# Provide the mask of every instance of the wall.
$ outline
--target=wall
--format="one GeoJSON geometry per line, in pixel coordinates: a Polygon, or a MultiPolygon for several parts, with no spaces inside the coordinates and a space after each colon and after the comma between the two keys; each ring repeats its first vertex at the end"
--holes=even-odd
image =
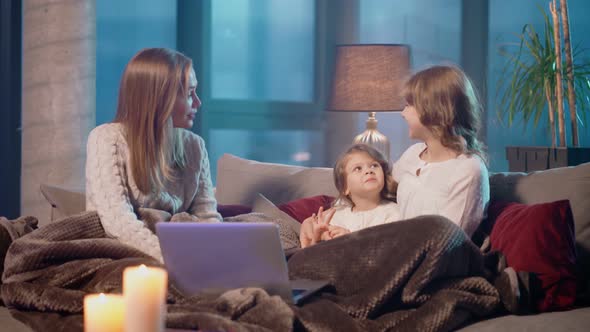
{"type": "Polygon", "coordinates": [[[20,214],[36,216],[42,224],[49,220],[50,207],[40,192],[40,184],[45,183],[70,187],[81,187],[84,183],[84,173],[86,142],[88,134],[94,123],[95,108],[95,0],[79,1],[23,0],[22,115],[21,208],[20,214]]]}
{"type": "MultiPolygon", "coordinates": [[[[535,129],[530,124],[524,127],[520,117],[511,128],[506,126],[498,119],[497,92],[496,85],[502,69],[504,59],[498,53],[498,48],[507,43],[516,41],[515,33],[520,33],[523,25],[528,23],[532,24],[537,31],[542,31],[543,25],[543,17],[537,6],[541,6],[548,14],[548,1],[490,1],[489,57],[488,82],[488,125],[487,139],[490,158],[490,170],[495,171],[508,171],[508,164],[505,158],[505,147],[511,145],[536,146],[551,146],[551,138],[547,125],[541,124],[535,129]]],[[[590,23],[586,17],[590,9],[590,1],[584,0],[569,0],[570,28],[573,46],[578,42],[581,48],[590,49],[590,23]]],[[[590,147],[590,132],[587,123],[585,128],[579,127],[579,137],[581,146],[590,147]]],[[[566,117],[566,130],[569,130],[569,117],[566,117]]],[[[586,57],[590,59],[590,53],[586,51],[586,57]]],[[[540,123],[548,116],[545,113],[540,123]]],[[[590,120],[590,113],[585,116],[590,120]]]]}

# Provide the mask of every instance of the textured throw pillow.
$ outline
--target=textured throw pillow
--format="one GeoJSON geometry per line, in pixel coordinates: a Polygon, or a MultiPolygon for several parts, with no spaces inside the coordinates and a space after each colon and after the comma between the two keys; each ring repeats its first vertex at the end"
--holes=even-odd
{"type": "Polygon", "coordinates": [[[540,289],[533,294],[535,308],[541,312],[570,309],[573,305],[576,297],[576,276],[575,272],[576,256],[573,217],[569,201],[562,200],[554,202],[529,205],[517,203],[493,203],[489,209],[489,214],[497,217],[490,236],[492,250],[497,250],[503,253],[506,258],[507,265],[518,271],[524,271],[534,273],[540,282],[540,289]]]}
{"type": "Polygon", "coordinates": [[[335,197],[324,195],[318,195],[316,196],[308,197],[291,201],[290,202],[278,205],[279,209],[287,214],[300,223],[302,223],[306,218],[310,217],[313,213],[317,213],[318,209],[322,207],[327,210],[331,205],[335,197]]]}
{"type": "Polygon", "coordinates": [[[271,218],[273,223],[277,224],[279,227],[279,233],[284,250],[288,250],[300,247],[299,237],[300,225],[297,221],[279,209],[269,200],[263,194],[258,194],[254,202],[252,210],[257,213],[261,213],[266,216],[271,218]]]}

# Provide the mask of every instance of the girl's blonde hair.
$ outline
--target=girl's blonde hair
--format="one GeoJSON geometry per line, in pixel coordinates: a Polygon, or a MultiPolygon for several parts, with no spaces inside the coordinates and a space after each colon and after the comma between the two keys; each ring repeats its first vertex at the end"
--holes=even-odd
{"type": "Polygon", "coordinates": [[[354,203],[346,193],[346,189],[347,185],[346,180],[347,174],[345,168],[351,154],[362,152],[366,153],[373,159],[379,163],[383,171],[384,177],[384,185],[380,193],[381,198],[385,200],[396,201],[396,196],[397,184],[393,179],[391,172],[391,168],[388,162],[380,151],[367,144],[354,144],[347,149],[338,159],[334,167],[333,172],[334,184],[339,193],[339,197],[334,202],[336,203],[345,200],[354,208],[354,203]]]}
{"type": "Polygon", "coordinates": [[[186,165],[182,134],[182,129],[173,127],[171,116],[179,94],[184,95],[188,85],[189,74],[192,67],[192,61],[184,55],[176,51],[163,48],[148,48],[140,51],[130,60],[125,69],[120,84],[116,117],[114,121],[122,124],[126,131],[126,138],[129,149],[131,173],[139,190],[144,194],[157,193],[162,189],[166,181],[173,181],[175,169],[182,168],[186,165]]]}
{"type": "Polygon", "coordinates": [[[482,144],[477,137],[481,124],[481,116],[482,108],[472,83],[465,73],[459,68],[452,66],[434,66],[414,74],[405,85],[403,94],[407,103],[415,108],[423,125],[431,130],[440,140],[442,145],[459,153],[476,154],[485,162],[486,158],[482,144]]]}

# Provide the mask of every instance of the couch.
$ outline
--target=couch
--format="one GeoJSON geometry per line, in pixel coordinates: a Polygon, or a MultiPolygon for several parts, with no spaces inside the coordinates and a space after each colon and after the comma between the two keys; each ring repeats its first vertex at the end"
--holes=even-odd
{"type": "MultiPolygon", "coordinates": [[[[321,195],[336,196],[337,192],[333,184],[331,168],[306,167],[267,163],[244,159],[226,154],[218,160],[217,171],[216,197],[220,206],[249,207],[255,212],[261,212],[281,218],[290,217],[277,207],[301,198],[321,195]]],[[[490,173],[491,200],[517,202],[530,205],[567,199],[570,203],[575,231],[579,288],[580,292],[590,283],[590,162],[575,167],[561,168],[531,173],[490,173]]],[[[590,306],[577,305],[574,309],[563,311],[520,316],[514,315],[503,315],[493,318],[489,318],[461,328],[460,331],[521,331],[525,330],[542,331],[587,331],[590,324],[590,306]]],[[[54,186],[43,186],[42,191],[52,208],[52,215],[61,217],[83,210],[83,192],[73,191],[54,186]]],[[[27,327],[12,318],[5,307],[0,307],[0,326],[11,331],[29,331],[27,327]]]]}

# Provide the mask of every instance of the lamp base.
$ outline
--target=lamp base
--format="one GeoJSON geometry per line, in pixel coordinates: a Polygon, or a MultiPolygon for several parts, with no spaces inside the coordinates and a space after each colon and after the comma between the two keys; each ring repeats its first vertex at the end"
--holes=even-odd
{"type": "Polygon", "coordinates": [[[375,148],[381,152],[389,163],[390,159],[390,143],[386,136],[381,133],[377,130],[377,121],[375,117],[375,112],[370,112],[369,117],[366,122],[367,128],[364,132],[358,135],[354,138],[353,143],[361,143],[369,145],[375,148]]]}

